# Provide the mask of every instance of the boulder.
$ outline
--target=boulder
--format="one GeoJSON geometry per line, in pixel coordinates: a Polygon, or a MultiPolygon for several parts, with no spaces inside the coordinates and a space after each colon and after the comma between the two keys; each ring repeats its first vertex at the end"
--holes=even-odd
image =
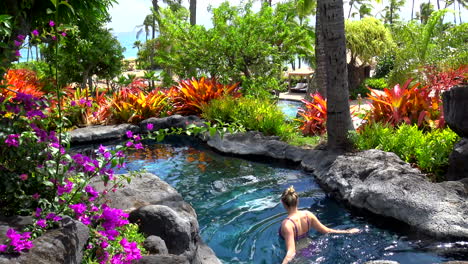
{"type": "Polygon", "coordinates": [[[239,155],[270,157],[275,159],[290,160],[297,162],[301,161],[307,151],[298,147],[292,146],[282,141],[280,141],[278,137],[269,137],[257,132],[250,131],[250,132],[231,134],[226,134],[222,137],[218,134],[212,137],[207,137],[207,144],[221,152],[239,155]]]}
{"type": "Polygon", "coordinates": [[[184,256],[172,255],[147,255],[149,256],[144,256],[139,260],[135,263],[142,264],[190,264],[189,260],[184,256]]]}
{"type": "MultiPolygon", "coordinates": [[[[60,222],[60,227],[58,228],[49,230],[41,236],[33,241],[34,247],[28,251],[20,254],[11,255],[5,254],[0,255],[0,264],[8,263],[11,264],[15,263],[28,264],[62,264],[64,263],[77,264],[81,263],[83,250],[85,244],[89,236],[89,229],[83,224],[68,217],[64,217],[60,222]]],[[[18,227],[18,223],[9,224],[4,222],[0,222],[3,227],[7,225],[17,228],[18,227]]]]}
{"type": "Polygon", "coordinates": [[[447,172],[446,179],[450,181],[459,180],[464,178],[468,178],[468,138],[462,138],[454,147],[454,149],[449,157],[449,167],[447,172]]]}
{"type": "Polygon", "coordinates": [[[150,118],[142,121],[139,125],[142,132],[144,133],[148,132],[147,125],[149,124],[153,124],[153,128],[152,131],[156,131],[160,129],[180,128],[185,129],[188,125],[193,124],[200,126],[205,126],[204,121],[199,118],[200,117],[194,116],[190,116],[172,115],[172,116],[161,118],[150,118]]]}
{"type": "Polygon", "coordinates": [[[449,127],[461,137],[468,137],[468,85],[460,85],[453,87],[447,91],[442,94],[443,102],[443,109],[445,121],[449,127]]]}
{"type": "Polygon", "coordinates": [[[140,132],[139,127],[131,124],[122,124],[118,125],[98,126],[90,126],[76,129],[70,132],[71,137],[70,142],[72,144],[87,144],[95,142],[100,142],[112,140],[116,140],[126,138],[126,132],[129,131],[136,133],[140,132]]]}
{"type": "MultiPolygon", "coordinates": [[[[213,251],[210,251],[213,255],[209,257],[218,261],[216,262],[199,262],[198,257],[201,255],[197,252],[202,242],[199,233],[199,227],[195,211],[189,204],[184,201],[182,197],[175,189],[155,175],[148,173],[142,173],[132,179],[131,183],[126,183],[115,192],[111,192],[107,194],[108,205],[112,207],[122,209],[130,213],[129,221],[139,224],[141,231],[149,236],[157,236],[162,239],[167,247],[167,251],[171,254],[180,256],[192,263],[221,263],[214,254],[213,251]]],[[[91,184],[99,191],[105,190],[102,182],[97,181],[91,184]]],[[[173,262],[176,263],[185,263],[183,262],[173,262]]],[[[182,260],[179,257],[177,261],[182,260]]]]}
{"type": "Polygon", "coordinates": [[[426,176],[400,159],[393,153],[384,152],[379,150],[368,150],[359,153],[340,155],[336,155],[324,152],[320,159],[315,160],[314,167],[314,173],[322,186],[338,198],[344,200],[355,207],[365,209],[379,215],[387,216],[405,222],[422,233],[439,238],[468,238],[468,191],[463,183],[459,181],[436,183],[429,182],[426,176]]]}
{"type": "Polygon", "coordinates": [[[129,219],[131,222],[138,223],[141,231],[148,235],[153,235],[161,237],[165,242],[170,254],[180,255],[183,254],[193,260],[196,249],[196,243],[198,240],[198,225],[194,231],[191,227],[190,221],[186,218],[182,217],[175,211],[169,207],[164,205],[147,205],[131,212],[129,219]]]}
{"type": "Polygon", "coordinates": [[[164,240],[157,236],[152,236],[154,235],[147,237],[145,241],[144,242],[144,246],[147,251],[151,254],[158,254],[165,255],[169,254],[167,247],[164,241],[164,240]]]}

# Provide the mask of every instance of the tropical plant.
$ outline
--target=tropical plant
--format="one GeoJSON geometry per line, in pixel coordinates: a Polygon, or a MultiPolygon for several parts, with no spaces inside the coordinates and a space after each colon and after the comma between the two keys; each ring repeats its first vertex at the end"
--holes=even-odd
{"type": "Polygon", "coordinates": [[[429,86],[423,86],[419,83],[410,86],[412,81],[410,78],[402,87],[395,85],[393,89],[384,88],[384,94],[371,90],[371,96],[367,97],[372,101],[371,108],[366,118],[370,123],[379,122],[386,123],[393,126],[397,126],[403,123],[408,124],[414,124],[421,128],[436,128],[443,127],[445,124],[442,117],[440,107],[441,102],[440,97],[431,95],[432,91],[429,86]]]}
{"type": "Polygon", "coordinates": [[[369,78],[364,81],[364,85],[372,89],[381,90],[382,90],[387,87],[387,84],[385,79],[383,78],[369,78]]]}
{"type": "Polygon", "coordinates": [[[278,136],[284,140],[291,138],[294,134],[295,129],[293,125],[285,122],[286,117],[273,100],[263,98],[243,97],[238,98],[231,96],[227,96],[212,100],[209,103],[202,106],[202,117],[208,120],[221,124],[227,123],[236,124],[248,130],[260,131],[266,135],[273,135],[278,136]]]}
{"type": "Polygon", "coordinates": [[[327,102],[318,92],[311,95],[312,101],[305,100],[307,99],[302,100],[305,108],[299,108],[298,113],[303,119],[296,119],[302,124],[299,128],[302,132],[303,135],[313,136],[317,135],[321,135],[325,134],[326,130],[327,110],[327,102]]]}
{"type": "Polygon", "coordinates": [[[6,74],[3,81],[0,82],[0,84],[6,87],[8,89],[1,89],[0,92],[3,96],[14,96],[16,92],[19,92],[37,97],[41,97],[44,93],[43,89],[44,83],[39,80],[35,72],[31,70],[25,69],[10,69],[6,74]]]}
{"type": "Polygon", "coordinates": [[[397,127],[393,127],[387,124],[377,123],[373,123],[368,125],[361,127],[358,132],[352,136],[355,145],[359,150],[374,149],[379,149],[395,153],[404,161],[414,164],[429,176],[432,180],[441,181],[447,169],[449,156],[453,149],[454,145],[459,139],[456,133],[448,129],[438,129],[428,132],[421,131],[416,125],[410,125],[402,124],[397,127]]]}
{"type": "Polygon", "coordinates": [[[239,91],[238,84],[224,85],[213,79],[207,79],[203,77],[198,80],[194,78],[191,80],[183,80],[179,82],[177,86],[172,87],[174,94],[172,98],[174,108],[174,112],[186,115],[193,115],[191,114],[200,115],[202,112],[202,106],[214,99],[220,98],[226,95],[231,95],[238,98],[241,95],[239,91]]]}

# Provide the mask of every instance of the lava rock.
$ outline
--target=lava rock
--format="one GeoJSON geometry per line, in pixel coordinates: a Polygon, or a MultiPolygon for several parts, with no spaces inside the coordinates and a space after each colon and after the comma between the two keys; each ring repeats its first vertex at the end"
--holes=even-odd
{"type": "Polygon", "coordinates": [[[169,253],[165,242],[164,241],[164,240],[157,236],[148,236],[144,242],[144,246],[147,251],[151,254],[158,254],[165,255],[169,253]]]}
{"type": "Polygon", "coordinates": [[[195,252],[195,247],[194,243],[199,237],[192,237],[199,235],[195,232],[193,235],[191,228],[190,222],[182,217],[175,211],[169,207],[164,205],[147,205],[131,212],[129,219],[131,222],[138,223],[142,232],[149,235],[153,235],[161,237],[166,243],[169,253],[177,255],[184,254],[187,252],[195,252]]]}
{"type": "Polygon", "coordinates": [[[144,256],[139,260],[135,263],[142,264],[191,264],[187,258],[187,257],[183,256],[173,255],[147,255],[149,256],[144,256]]]}
{"type": "Polygon", "coordinates": [[[468,85],[458,85],[442,93],[443,103],[443,109],[445,121],[449,127],[461,137],[468,137],[468,85]]]}
{"type": "MultiPolygon", "coordinates": [[[[8,263],[11,264],[15,263],[22,264],[61,264],[65,263],[76,264],[81,263],[84,246],[89,237],[89,229],[83,224],[68,217],[64,217],[60,222],[60,228],[53,229],[49,230],[44,234],[33,241],[34,247],[28,251],[13,255],[5,254],[0,255],[0,264],[8,263]]],[[[7,225],[3,221],[2,226],[7,225]]]]}
{"type": "Polygon", "coordinates": [[[366,264],[399,264],[399,262],[387,260],[373,260],[375,261],[370,261],[363,263],[366,264]]]}
{"type": "Polygon", "coordinates": [[[452,181],[459,180],[464,178],[468,178],[468,138],[462,138],[454,147],[454,149],[449,157],[449,166],[446,177],[447,180],[452,181]]]}
{"type": "Polygon", "coordinates": [[[136,133],[140,131],[139,127],[131,124],[121,124],[119,125],[97,126],[90,126],[76,129],[70,132],[71,139],[70,142],[72,144],[87,144],[95,142],[100,142],[119,139],[125,138],[127,130],[136,133]]]}
{"type": "Polygon", "coordinates": [[[157,131],[161,129],[179,128],[184,129],[189,125],[194,124],[198,126],[206,126],[203,120],[196,116],[189,116],[173,115],[168,117],[160,118],[150,118],[142,121],[139,125],[142,132],[144,133],[148,132],[147,125],[149,124],[153,124],[153,128],[152,131],[157,131]]]}
{"type": "Polygon", "coordinates": [[[393,153],[384,152],[379,150],[368,150],[358,153],[341,155],[325,154],[316,163],[315,175],[320,183],[337,198],[344,200],[355,207],[365,209],[377,214],[394,218],[404,222],[424,233],[441,238],[456,237],[468,238],[468,192],[462,182],[451,182],[435,183],[429,182],[426,176],[400,159],[393,153]]]}

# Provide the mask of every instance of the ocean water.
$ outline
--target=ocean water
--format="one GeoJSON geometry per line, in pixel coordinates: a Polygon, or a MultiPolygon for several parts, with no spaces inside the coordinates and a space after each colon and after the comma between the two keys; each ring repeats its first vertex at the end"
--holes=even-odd
{"type": "Polygon", "coordinates": [[[125,49],[124,54],[125,59],[136,58],[137,58],[137,54],[138,50],[137,49],[133,47],[133,45],[135,41],[140,40],[142,43],[145,42],[145,38],[144,31],[141,35],[140,33],[139,39],[137,39],[136,34],[137,36],[137,31],[133,31],[135,32],[113,32],[113,34],[125,49]]]}

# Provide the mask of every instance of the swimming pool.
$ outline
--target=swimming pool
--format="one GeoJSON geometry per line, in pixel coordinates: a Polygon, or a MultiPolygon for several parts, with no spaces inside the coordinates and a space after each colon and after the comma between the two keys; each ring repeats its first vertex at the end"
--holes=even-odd
{"type": "Polygon", "coordinates": [[[329,198],[319,186],[311,175],[299,170],[279,164],[268,164],[217,154],[192,138],[177,138],[168,138],[164,143],[148,143],[143,150],[130,153],[127,162],[127,170],[145,169],[155,174],[173,186],[196,209],[202,238],[215,252],[224,263],[280,263],[285,253],[284,244],[278,237],[278,229],[286,214],[279,201],[281,193],[286,187],[293,185],[300,194],[300,208],[312,211],[327,226],[339,229],[358,227],[364,231],[356,235],[334,234],[322,235],[314,231],[309,232],[316,249],[312,257],[297,257],[293,263],[360,263],[376,259],[394,260],[403,263],[438,263],[454,259],[466,259],[467,242],[459,242],[447,243],[409,238],[410,234],[397,231],[398,227],[381,224],[382,219],[378,218],[370,220],[361,216],[352,214],[334,200],[329,198]]]}
{"type": "Polygon", "coordinates": [[[302,102],[298,101],[286,100],[279,100],[277,104],[278,106],[283,112],[289,120],[296,118],[298,110],[302,105],[302,102]]]}

